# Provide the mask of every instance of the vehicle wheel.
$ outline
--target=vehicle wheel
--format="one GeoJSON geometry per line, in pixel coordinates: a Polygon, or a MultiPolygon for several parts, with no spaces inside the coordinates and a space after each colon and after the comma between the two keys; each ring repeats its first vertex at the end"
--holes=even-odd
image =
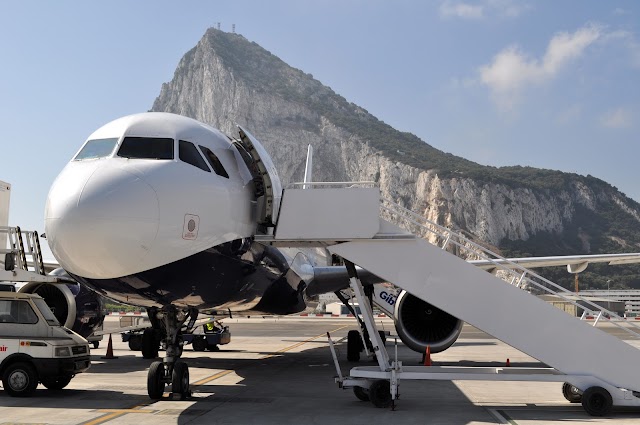
{"type": "Polygon", "coordinates": [[[38,383],[37,373],[31,364],[19,362],[8,366],[4,371],[2,379],[3,386],[9,395],[17,397],[26,397],[32,395],[36,390],[38,383]]]}
{"type": "Polygon", "coordinates": [[[365,388],[357,386],[356,386],[352,388],[355,395],[359,400],[364,401],[370,401],[369,392],[369,390],[365,388]]]}
{"type": "Polygon", "coordinates": [[[390,407],[392,403],[392,399],[390,389],[390,385],[389,381],[385,380],[378,380],[373,382],[373,383],[369,389],[369,397],[373,404],[377,407],[381,408],[385,408],[390,407]]]}
{"type": "Polygon", "coordinates": [[[131,335],[128,342],[128,345],[131,351],[141,351],[142,345],[142,337],[138,335],[131,335]]]}
{"type": "Polygon", "coordinates": [[[142,338],[142,342],[141,346],[143,358],[148,359],[153,359],[158,357],[159,345],[156,339],[155,335],[155,331],[152,329],[145,329],[142,338]]]}
{"type": "Polygon", "coordinates": [[[92,344],[94,349],[98,349],[99,347],[99,341],[93,341],[93,343],[92,344]]]}
{"type": "Polygon", "coordinates": [[[582,405],[586,412],[592,416],[603,416],[609,414],[612,408],[613,404],[612,398],[609,392],[605,389],[601,387],[595,386],[596,387],[591,387],[584,391],[582,395],[582,405]]]}
{"type": "Polygon", "coordinates": [[[565,399],[571,403],[580,403],[582,399],[583,392],[576,387],[570,384],[565,382],[562,387],[562,392],[565,399]]]}
{"type": "Polygon", "coordinates": [[[347,339],[347,360],[351,362],[357,362],[360,360],[361,344],[362,346],[360,334],[357,330],[352,330],[348,332],[347,339]]]}
{"type": "Polygon", "coordinates": [[[214,344],[210,344],[206,346],[209,351],[215,352],[220,351],[218,345],[214,344]]]}
{"type": "Polygon", "coordinates": [[[179,361],[174,364],[172,375],[172,392],[181,394],[184,396],[188,394],[189,390],[189,373],[188,366],[185,362],[179,361]]]}
{"type": "Polygon", "coordinates": [[[205,351],[207,347],[207,343],[205,339],[201,337],[194,337],[193,341],[192,342],[192,347],[194,351],[201,351],[199,352],[205,351]]]}
{"type": "Polygon", "coordinates": [[[64,388],[68,385],[71,380],[73,376],[69,375],[65,376],[41,378],[41,382],[47,389],[52,390],[60,390],[64,388]]]}
{"type": "Polygon", "coordinates": [[[164,383],[165,371],[164,364],[160,361],[156,361],[151,364],[148,373],[147,388],[149,397],[154,400],[161,399],[164,392],[165,382],[164,383]]]}

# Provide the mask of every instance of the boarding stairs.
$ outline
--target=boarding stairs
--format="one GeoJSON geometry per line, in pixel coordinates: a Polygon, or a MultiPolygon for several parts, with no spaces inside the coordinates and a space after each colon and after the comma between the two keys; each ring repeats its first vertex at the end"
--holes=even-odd
{"type": "Polygon", "coordinates": [[[60,280],[53,276],[46,275],[44,263],[39,238],[37,231],[23,231],[20,227],[0,226],[0,235],[5,235],[8,242],[8,247],[0,247],[0,281],[21,282],[45,282],[54,283],[60,280]]]}
{"type": "MultiPolygon", "coordinates": [[[[597,387],[605,388],[612,395],[614,405],[640,406],[640,377],[640,350],[626,342],[600,330],[596,325],[607,320],[635,337],[640,337],[640,328],[636,323],[627,321],[587,299],[582,298],[535,273],[505,259],[465,237],[412,212],[389,200],[380,199],[379,189],[372,183],[345,184],[305,183],[310,189],[302,189],[300,185],[293,185],[284,190],[277,225],[273,236],[263,236],[263,242],[283,246],[324,246],[332,253],[372,273],[423,300],[451,314],[549,366],[548,374],[540,371],[492,368],[488,371],[473,372],[464,368],[427,368],[421,378],[412,378],[418,371],[413,367],[402,367],[400,362],[389,357],[377,333],[372,319],[366,321],[380,368],[363,367],[351,369],[351,377],[343,379],[342,384],[368,388],[375,377],[391,380],[391,394],[395,399],[398,379],[477,379],[566,381],[582,391],[597,387]],[[583,317],[593,314],[597,319],[591,323],[572,316],[540,299],[538,294],[553,294],[584,311],[583,317]],[[486,272],[448,251],[455,251],[467,259],[483,259],[494,263],[493,273],[486,272]],[[405,229],[393,224],[390,220],[404,223],[405,229]]],[[[368,306],[355,271],[351,277],[351,285],[362,308],[368,306]]],[[[371,315],[369,308],[364,308],[364,316],[371,315]]]]}

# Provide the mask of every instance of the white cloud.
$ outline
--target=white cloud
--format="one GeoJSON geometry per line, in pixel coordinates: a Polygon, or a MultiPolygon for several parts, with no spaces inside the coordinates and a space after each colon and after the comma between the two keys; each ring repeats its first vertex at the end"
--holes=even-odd
{"type": "Polygon", "coordinates": [[[608,112],[602,117],[601,122],[603,126],[616,129],[626,128],[631,126],[633,117],[631,111],[626,108],[620,107],[616,109],[608,112]]]}
{"type": "Polygon", "coordinates": [[[625,15],[629,14],[630,12],[627,10],[619,7],[613,10],[613,14],[618,16],[625,15]]]}
{"type": "Polygon", "coordinates": [[[450,18],[471,19],[478,20],[493,16],[510,18],[514,18],[519,16],[531,8],[528,3],[522,2],[515,0],[484,0],[479,2],[473,3],[461,1],[445,0],[440,5],[439,11],[442,18],[450,18]]]}
{"type": "Polygon", "coordinates": [[[484,12],[484,7],[481,5],[473,5],[466,3],[459,2],[455,3],[451,1],[447,0],[440,5],[440,15],[445,18],[454,17],[466,19],[479,19],[483,18],[484,12]]]}
{"type": "Polygon", "coordinates": [[[532,8],[528,3],[524,2],[517,1],[511,0],[486,0],[488,7],[494,11],[498,15],[503,17],[514,18],[518,17],[528,10],[532,8]]]}
{"type": "Polygon", "coordinates": [[[556,34],[550,41],[544,55],[541,59],[531,58],[516,46],[508,47],[494,57],[492,63],[479,67],[480,81],[489,88],[494,99],[502,109],[512,109],[518,101],[522,90],[533,84],[541,84],[551,80],[574,59],[582,55],[586,48],[592,44],[603,35],[602,29],[595,25],[588,25],[571,34],[566,32],[556,34]]]}

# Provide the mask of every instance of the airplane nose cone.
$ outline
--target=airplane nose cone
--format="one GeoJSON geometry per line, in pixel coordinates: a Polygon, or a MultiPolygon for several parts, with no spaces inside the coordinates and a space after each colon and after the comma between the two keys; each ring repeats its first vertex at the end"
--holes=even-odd
{"type": "Polygon", "coordinates": [[[94,168],[83,167],[62,174],[56,181],[50,191],[45,214],[45,228],[48,242],[54,255],[64,269],[71,273],[87,278],[102,279],[126,276],[143,270],[142,265],[143,260],[151,248],[158,231],[159,208],[156,193],[150,185],[135,174],[121,168],[103,166],[94,168]]]}

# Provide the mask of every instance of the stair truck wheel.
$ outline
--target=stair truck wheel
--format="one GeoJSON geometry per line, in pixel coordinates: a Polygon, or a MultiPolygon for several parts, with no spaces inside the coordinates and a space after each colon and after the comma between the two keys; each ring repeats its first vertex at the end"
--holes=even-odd
{"type": "Polygon", "coordinates": [[[369,397],[371,401],[376,407],[381,408],[386,408],[391,406],[392,402],[392,398],[390,390],[390,385],[389,381],[385,380],[375,380],[369,389],[369,397]]]}
{"type": "Polygon", "coordinates": [[[142,338],[142,350],[143,358],[148,359],[152,359],[158,357],[159,346],[155,336],[155,331],[152,329],[145,329],[142,338]]]}
{"type": "Polygon", "coordinates": [[[565,382],[562,387],[562,392],[565,399],[571,403],[581,403],[583,392],[576,387],[570,384],[565,382]]]}
{"type": "Polygon", "coordinates": [[[172,375],[172,392],[181,394],[184,397],[188,395],[189,389],[189,372],[187,363],[179,361],[174,364],[172,375]]]}
{"type": "Polygon", "coordinates": [[[94,349],[98,349],[99,347],[99,343],[100,345],[99,341],[93,341],[92,344],[94,349]]]}
{"type": "Polygon", "coordinates": [[[154,400],[158,400],[161,399],[164,392],[165,382],[164,383],[165,369],[163,363],[160,361],[154,361],[151,365],[148,372],[147,387],[149,397],[154,400]]]}
{"type": "Polygon", "coordinates": [[[60,390],[64,388],[68,385],[71,380],[73,376],[71,375],[67,375],[65,376],[42,378],[41,379],[43,386],[50,390],[60,390]]]}
{"type": "Polygon", "coordinates": [[[369,390],[365,388],[357,386],[356,386],[352,388],[355,395],[359,400],[364,401],[370,401],[369,392],[369,390]]]}
{"type": "Polygon", "coordinates": [[[356,330],[352,330],[348,332],[347,339],[347,360],[351,362],[358,362],[360,359],[360,354],[362,342],[361,343],[360,333],[356,330]]]}
{"type": "Polygon", "coordinates": [[[592,416],[604,416],[610,414],[613,404],[611,394],[606,389],[596,386],[595,387],[591,387],[584,391],[582,395],[582,405],[586,412],[592,416]]]}
{"type": "Polygon", "coordinates": [[[16,397],[27,397],[33,394],[37,388],[38,382],[37,374],[32,365],[23,362],[19,362],[10,365],[6,368],[3,374],[2,379],[3,386],[9,395],[16,397]]]}

